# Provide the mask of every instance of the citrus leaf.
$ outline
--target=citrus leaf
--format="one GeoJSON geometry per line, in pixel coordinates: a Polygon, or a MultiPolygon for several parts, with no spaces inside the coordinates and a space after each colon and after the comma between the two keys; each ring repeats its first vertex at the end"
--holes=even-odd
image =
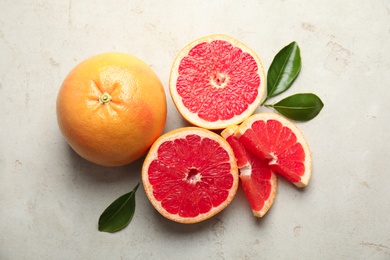
{"type": "Polygon", "coordinates": [[[120,230],[127,226],[131,221],[135,211],[135,194],[137,189],[139,185],[139,182],[132,191],[128,193],[123,195],[117,199],[107,207],[101,215],[99,219],[98,226],[99,231],[112,233],[120,230]]]}
{"type": "Polygon", "coordinates": [[[301,63],[300,50],[298,45],[296,42],[292,42],[277,53],[272,62],[268,71],[267,76],[267,95],[266,99],[277,95],[283,92],[289,88],[292,84],[298,75],[300,71],[301,67],[301,63]]]}
{"type": "Polygon", "coordinates": [[[265,105],[268,107],[272,107],[284,116],[294,120],[301,121],[307,121],[312,119],[317,116],[320,112],[324,105],[320,98],[314,94],[310,93],[299,93],[301,94],[296,94],[288,97],[272,105],[265,105]]]}

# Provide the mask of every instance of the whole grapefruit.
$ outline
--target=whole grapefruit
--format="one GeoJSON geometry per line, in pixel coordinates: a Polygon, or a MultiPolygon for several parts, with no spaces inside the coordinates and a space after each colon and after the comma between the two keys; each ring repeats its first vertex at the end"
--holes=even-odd
{"type": "Polygon", "coordinates": [[[56,111],[59,127],[66,140],[76,153],[87,160],[103,166],[122,166],[130,163],[141,157],[161,134],[166,122],[167,109],[166,98],[163,86],[158,77],[148,65],[138,58],[126,53],[111,52],[99,54],[83,61],[70,71],[64,80],[58,94],[56,111]]]}

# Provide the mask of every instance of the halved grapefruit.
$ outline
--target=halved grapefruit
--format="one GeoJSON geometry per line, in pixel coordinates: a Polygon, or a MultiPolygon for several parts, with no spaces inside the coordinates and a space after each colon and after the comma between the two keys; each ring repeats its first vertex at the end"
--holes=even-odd
{"type": "Polygon", "coordinates": [[[223,35],[210,35],[194,41],[182,49],[177,56],[172,66],[169,85],[170,93],[175,105],[182,116],[188,121],[194,125],[208,129],[223,129],[230,125],[240,123],[251,115],[260,104],[265,92],[266,84],[266,78],[261,61],[254,51],[239,41],[229,36],[223,35]]]}
{"type": "Polygon", "coordinates": [[[303,135],[294,123],[275,113],[258,113],[250,117],[239,126],[235,134],[244,147],[250,151],[256,156],[266,161],[270,169],[282,175],[298,187],[303,187],[307,186],[311,176],[311,165],[312,161],[309,147],[303,135]]]}
{"type": "Polygon", "coordinates": [[[234,198],[239,183],[237,166],[232,148],[221,136],[208,130],[196,127],[185,127],[174,130],[163,135],[153,144],[144,162],[142,169],[142,180],[147,197],[158,212],[168,219],[181,223],[189,224],[199,222],[208,219],[223,210],[234,198]]]}
{"type": "Polygon", "coordinates": [[[252,210],[254,216],[259,217],[263,217],[268,212],[274,201],[277,189],[277,176],[270,168],[267,162],[255,156],[243,146],[236,136],[234,135],[238,128],[237,124],[227,128],[220,133],[226,139],[233,149],[237,162],[240,174],[241,185],[252,210]]]}

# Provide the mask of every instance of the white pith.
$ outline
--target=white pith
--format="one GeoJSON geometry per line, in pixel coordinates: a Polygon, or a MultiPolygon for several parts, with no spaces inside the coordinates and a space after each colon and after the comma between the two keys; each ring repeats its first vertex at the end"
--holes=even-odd
{"type": "Polygon", "coordinates": [[[189,173],[188,172],[182,180],[194,185],[198,182],[201,181],[201,177],[202,177],[200,173],[198,173],[191,177],[188,177],[189,173]]]}
{"type": "Polygon", "coordinates": [[[246,176],[250,176],[252,173],[252,167],[248,162],[248,164],[244,166],[239,169],[240,171],[240,175],[246,176]]]}
{"type": "Polygon", "coordinates": [[[278,163],[278,159],[276,155],[272,152],[271,151],[270,155],[272,158],[272,159],[269,163],[269,165],[277,164],[278,163]]]}
{"type": "Polygon", "coordinates": [[[222,73],[216,73],[218,74],[210,78],[210,84],[212,87],[221,89],[226,87],[228,84],[230,79],[229,76],[222,73]],[[223,78],[223,83],[217,81],[221,78],[223,78]]]}

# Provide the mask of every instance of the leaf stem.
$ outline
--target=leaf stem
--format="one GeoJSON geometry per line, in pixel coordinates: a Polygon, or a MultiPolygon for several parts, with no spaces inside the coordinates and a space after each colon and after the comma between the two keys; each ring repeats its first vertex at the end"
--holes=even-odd
{"type": "Polygon", "coordinates": [[[268,95],[260,105],[261,106],[265,105],[266,106],[268,105],[263,104],[269,99],[269,97],[268,95]]]}

